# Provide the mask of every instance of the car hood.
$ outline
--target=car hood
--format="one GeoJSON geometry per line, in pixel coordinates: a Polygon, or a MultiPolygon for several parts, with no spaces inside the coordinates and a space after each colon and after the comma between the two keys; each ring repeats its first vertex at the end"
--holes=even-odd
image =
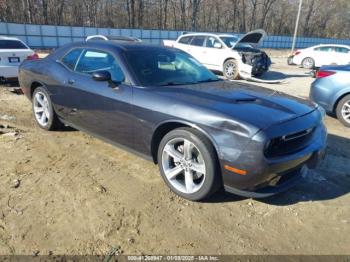
{"type": "Polygon", "coordinates": [[[273,125],[285,122],[307,114],[313,111],[317,108],[316,104],[310,101],[297,98],[269,89],[257,86],[227,81],[218,81],[209,83],[189,85],[163,87],[158,91],[164,95],[168,96],[172,99],[181,101],[194,107],[199,107],[207,110],[216,112],[235,121],[250,125],[258,129],[265,129],[273,125]]]}
{"type": "Polygon", "coordinates": [[[266,32],[264,30],[260,29],[258,29],[250,32],[240,37],[239,39],[232,48],[234,49],[237,45],[241,43],[248,44],[255,48],[259,47],[258,46],[263,40],[266,36],[266,32]]]}

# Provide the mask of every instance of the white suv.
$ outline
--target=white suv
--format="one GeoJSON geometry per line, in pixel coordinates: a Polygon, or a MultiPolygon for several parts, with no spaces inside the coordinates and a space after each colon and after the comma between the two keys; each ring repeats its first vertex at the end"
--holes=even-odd
{"type": "Polygon", "coordinates": [[[255,76],[260,76],[269,69],[271,62],[270,58],[266,54],[266,53],[256,48],[267,34],[262,30],[255,30],[239,38],[233,35],[227,34],[195,33],[184,34],[175,41],[164,40],[164,45],[180,49],[190,54],[210,70],[222,72],[225,77],[230,80],[242,78],[246,80],[255,76]]]}
{"type": "Polygon", "coordinates": [[[0,82],[4,82],[10,79],[18,78],[18,68],[21,63],[22,62],[27,59],[31,60],[35,59],[39,59],[39,56],[24,43],[20,40],[16,38],[8,37],[4,36],[0,36],[0,82]]]}

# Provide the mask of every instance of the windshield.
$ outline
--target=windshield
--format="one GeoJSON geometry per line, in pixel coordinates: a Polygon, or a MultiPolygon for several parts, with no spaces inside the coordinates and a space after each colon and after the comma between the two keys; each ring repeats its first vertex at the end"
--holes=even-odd
{"type": "Polygon", "coordinates": [[[232,47],[239,48],[251,48],[253,47],[249,44],[245,43],[240,43],[236,44],[239,39],[239,38],[232,36],[230,37],[220,37],[220,39],[230,48],[234,48],[232,47]]]}
{"type": "Polygon", "coordinates": [[[213,73],[207,69],[191,56],[179,50],[162,48],[151,48],[153,49],[141,50],[131,50],[125,53],[128,58],[128,61],[131,66],[141,85],[146,86],[159,86],[178,85],[202,83],[203,82],[219,81],[219,78],[213,73]]]}
{"type": "Polygon", "coordinates": [[[22,42],[15,40],[0,40],[0,49],[27,49],[29,48],[22,43],[22,42]]]}

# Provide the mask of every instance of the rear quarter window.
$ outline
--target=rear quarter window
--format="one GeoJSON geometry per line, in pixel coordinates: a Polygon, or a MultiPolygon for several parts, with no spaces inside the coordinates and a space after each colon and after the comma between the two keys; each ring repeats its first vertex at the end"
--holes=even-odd
{"type": "Polygon", "coordinates": [[[179,43],[184,44],[189,44],[192,38],[192,36],[184,36],[186,37],[182,37],[179,41],[179,43]]]}
{"type": "Polygon", "coordinates": [[[16,40],[0,40],[0,49],[28,49],[28,47],[20,41],[16,40]]]}
{"type": "Polygon", "coordinates": [[[81,49],[74,49],[67,53],[61,60],[62,63],[70,69],[73,70],[75,69],[75,64],[76,66],[77,61],[81,54],[83,50],[81,49]]]}
{"type": "Polygon", "coordinates": [[[335,51],[338,53],[348,53],[349,51],[349,49],[341,47],[335,47],[335,51]]]}

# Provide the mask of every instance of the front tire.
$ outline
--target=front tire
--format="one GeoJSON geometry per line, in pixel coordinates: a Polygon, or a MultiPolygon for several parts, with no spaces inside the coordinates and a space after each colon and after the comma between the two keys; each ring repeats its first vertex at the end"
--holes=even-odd
{"type": "Polygon", "coordinates": [[[218,190],[221,183],[217,159],[215,150],[209,140],[201,133],[195,129],[187,128],[178,128],[166,134],[160,143],[158,150],[158,162],[161,174],[165,182],[172,191],[183,198],[193,201],[198,201],[207,198],[218,190]]]}
{"type": "Polygon", "coordinates": [[[303,68],[308,69],[313,69],[315,67],[315,63],[314,59],[310,57],[307,57],[302,60],[302,64],[303,68]]]}
{"type": "Polygon", "coordinates": [[[45,88],[41,86],[36,88],[33,93],[32,100],[32,108],[34,116],[35,119],[40,128],[47,130],[54,130],[59,129],[62,125],[62,124],[54,111],[50,97],[46,89],[45,88]]]}
{"type": "Polygon", "coordinates": [[[341,99],[338,104],[336,110],[336,114],[338,119],[344,126],[349,127],[350,127],[350,95],[347,95],[341,99]]]}
{"type": "Polygon", "coordinates": [[[223,66],[223,74],[226,79],[231,80],[237,80],[240,78],[239,74],[239,70],[237,61],[234,59],[230,59],[226,61],[223,66]]]}

